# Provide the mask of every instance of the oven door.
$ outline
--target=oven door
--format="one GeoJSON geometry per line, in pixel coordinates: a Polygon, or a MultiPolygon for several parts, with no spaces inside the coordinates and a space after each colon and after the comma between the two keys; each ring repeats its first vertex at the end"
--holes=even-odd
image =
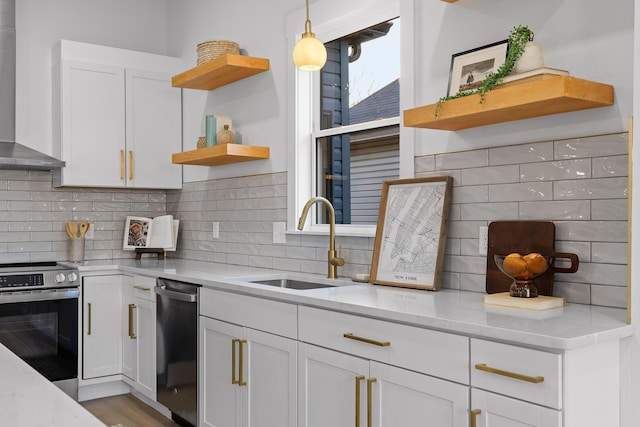
{"type": "Polygon", "coordinates": [[[79,290],[75,288],[67,289],[4,293],[0,293],[0,343],[8,348],[49,380],[54,382],[73,397],[74,392],[71,384],[75,383],[75,393],[77,397],[78,351],[78,302],[79,290]]]}

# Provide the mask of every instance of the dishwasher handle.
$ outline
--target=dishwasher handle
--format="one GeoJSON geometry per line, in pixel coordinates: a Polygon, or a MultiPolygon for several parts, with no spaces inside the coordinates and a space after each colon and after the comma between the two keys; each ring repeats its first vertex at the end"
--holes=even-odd
{"type": "Polygon", "coordinates": [[[170,290],[166,289],[166,286],[157,286],[155,289],[155,293],[159,295],[165,296],[171,299],[191,303],[195,303],[198,299],[198,294],[191,294],[170,290]]]}

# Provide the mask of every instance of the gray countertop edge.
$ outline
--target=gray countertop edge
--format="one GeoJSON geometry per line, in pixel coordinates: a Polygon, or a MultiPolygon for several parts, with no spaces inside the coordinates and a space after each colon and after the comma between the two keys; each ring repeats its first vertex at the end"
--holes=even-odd
{"type": "Polygon", "coordinates": [[[163,261],[142,258],[142,260],[122,259],[63,264],[77,268],[83,275],[110,271],[179,280],[201,285],[207,288],[222,290],[297,304],[333,310],[474,337],[483,338],[557,351],[571,350],[611,340],[618,340],[633,335],[633,326],[626,323],[626,310],[614,308],[577,304],[568,304],[562,308],[540,311],[535,311],[486,305],[483,301],[484,293],[453,290],[428,291],[351,282],[348,278],[332,281],[321,276],[295,272],[289,272],[243,266],[177,259],[167,259],[163,261]],[[330,282],[341,286],[301,291],[249,283],[247,279],[283,275],[295,278],[312,278],[319,282],[330,282]]]}

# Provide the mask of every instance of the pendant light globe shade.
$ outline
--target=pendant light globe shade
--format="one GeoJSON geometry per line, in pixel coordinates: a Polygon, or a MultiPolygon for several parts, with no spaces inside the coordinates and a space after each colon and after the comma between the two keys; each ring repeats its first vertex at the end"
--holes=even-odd
{"type": "Polygon", "coordinates": [[[305,32],[295,46],[293,50],[293,59],[297,68],[304,71],[316,71],[321,69],[326,62],[327,56],[327,52],[323,43],[317,39],[313,33],[305,32]]]}

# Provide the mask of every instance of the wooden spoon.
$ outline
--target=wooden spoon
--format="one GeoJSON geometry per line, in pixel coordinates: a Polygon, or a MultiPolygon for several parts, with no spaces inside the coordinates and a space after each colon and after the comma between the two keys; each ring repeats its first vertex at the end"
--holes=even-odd
{"type": "Polygon", "coordinates": [[[67,223],[67,231],[70,237],[74,239],[78,237],[78,225],[75,221],[71,221],[67,223]]]}
{"type": "Polygon", "coordinates": [[[79,229],[80,233],[80,237],[83,238],[89,229],[90,225],[88,221],[82,221],[81,220],[79,229]]]}

